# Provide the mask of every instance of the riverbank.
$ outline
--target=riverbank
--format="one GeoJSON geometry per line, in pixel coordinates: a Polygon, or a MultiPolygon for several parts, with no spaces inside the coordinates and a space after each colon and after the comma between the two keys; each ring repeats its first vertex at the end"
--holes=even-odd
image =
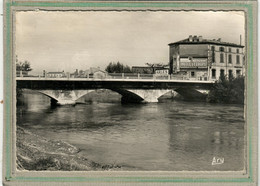
{"type": "Polygon", "coordinates": [[[54,171],[82,171],[105,170],[119,170],[123,167],[116,165],[104,165],[94,162],[90,160],[85,157],[78,155],[80,149],[70,144],[63,141],[58,141],[50,140],[34,134],[29,131],[24,129],[20,127],[17,127],[17,162],[17,170],[32,170],[41,171],[45,170],[54,171]]]}

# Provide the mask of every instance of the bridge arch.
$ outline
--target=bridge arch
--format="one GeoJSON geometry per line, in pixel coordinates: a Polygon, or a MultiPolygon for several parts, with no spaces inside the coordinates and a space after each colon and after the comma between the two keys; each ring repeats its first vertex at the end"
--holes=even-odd
{"type": "MultiPolygon", "coordinates": [[[[176,96],[178,93],[174,90],[173,89],[169,90],[168,92],[166,92],[157,98],[159,100],[168,93],[171,93],[171,96],[170,97],[172,98],[176,96]]],[[[169,97],[169,96],[168,95],[168,97],[169,97]]]]}
{"type": "Polygon", "coordinates": [[[93,89],[89,90],[38,90],[36,91],[42,94],[51,98],[51,102],[60,105],[72,104],[76,104],[76,100],[77,100],[83,96],[95,90],[93,89]]]}
{"type": "MultiPolygon", "coordinates": [[[[167,93],[172,91],[174,90],[168,89],[107,89],[118,93],[123,97],[121,99],[122,103],[127,103],[132,102],[130,103],[145,102],[145,103],[152,102],[158,102],[158,98],[167,93]]],[[[38,92],[50,98],[51,98],[51,103],[53,104],[54,103],[60,105],[72,104],[76,104],[76,100],[96,90],[97,89],[90,89],[88,90],[37,90],[37,93],[38,92]]]]}
{"type": "MultiPolygon", "coordinates": [[[[141,102],[145,103],[158,102],[160,97],[167,93],[171,92],[180,94],[184,99],[191,100],[204,100],[208,94],[208,90],[200,89],[188,88],[180,87],[182,88],[172,89],[123,89],[103,88],[105,89],[113,91],[118,93],[122,96],[121,98],[121,102],[124,103],[141,103],[141,102]]],[[[70,104],[76,104],[76,101],[82,97],[98,89],[78,90],[33,90],[36,91],[50,98],[51,98],[51,104],[63,105],[70,104]]]]}
{"type": "Polygon", "coordinates": [[[189,100],[205,100],[207,95],[209,91],[209,90],[198,89],[186,87],[181,87],[183,88],[179,88],[175,89],[176,92],[181,95],[184,99],[189,100]]]}
{"type": "Polygon", "coordinates": [[[126,102],[158,102],[158,98],[167,93],[173,90],[169,89],[113,89],[113,91],[117,92],[122,95],[122,99],[121,99],[123,103],[126,102]]]}
{"type": "Polygon", "coordinates": [[[125,89],[109,89],[111,90],[118,93],[122,96],[121,98],[121,102],[124,103],[130,103],[128,102],[135,103],[142,102],[144,100],[141,96],[130,91],[125,89]]]}

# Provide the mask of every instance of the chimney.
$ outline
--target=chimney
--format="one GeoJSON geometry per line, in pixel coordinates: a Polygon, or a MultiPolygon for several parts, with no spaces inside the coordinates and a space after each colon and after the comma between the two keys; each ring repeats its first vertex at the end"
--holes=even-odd
{"type": "Polygon", "coordinates": [[[189,35],[189,42],[192,42],[192,35],[189,35]]]}
{"type": "Polygon", "coordinates": [[[217,38],[219,39],[217,41],[221,42],[221,38],[217,38]]]}
{"type": "Polygon", "coordinates": [[[242,43],[242,35],[240,35],[240,46],[242,43]]]}
{"type": "Polygon", "coordinates": [[[202,36],[199,36],[199,42],[202,42],[202,36]]]}

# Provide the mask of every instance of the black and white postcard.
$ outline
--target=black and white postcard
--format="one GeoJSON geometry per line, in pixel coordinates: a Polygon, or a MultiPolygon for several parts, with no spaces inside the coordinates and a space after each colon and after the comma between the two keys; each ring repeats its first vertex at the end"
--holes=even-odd
{"type": "Polygon", "coordinates": [[[4,181],[6,185],[30,185],[36,182],[45,185],[63,184],[68,185],[100,185],[133,184],[154,185],[158,184],[175,185],[208,185],[256,185],[257,94],[256,77],[256,9],[255,2],[163,2],[125,2],[17,1],[7,1],[5,3],[5,92],[4,181]]]}

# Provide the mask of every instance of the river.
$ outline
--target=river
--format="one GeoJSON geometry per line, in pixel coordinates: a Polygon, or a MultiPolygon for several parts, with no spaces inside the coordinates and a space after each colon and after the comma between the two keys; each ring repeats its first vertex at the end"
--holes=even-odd
{"type": "Polygon", "coordinates": [[[189,171],[216,170],[243,170],[245,165],[244,160],[244,147],[245,141],[244,137],[245,131],[244,110],[243,106],[239,105],[212,104],[201,102],[193,102],[165,100],[159,103],[139,104],[132,104],[122,105],[117,99],[112,102],[106,101],[99,102],[95,101],[70,106],[51,107],[49,98],[40,94],[25,93],[23,99],[24,103],[20,106],[17,106],[17,125],[18,125],[48,139],[58,140],[62,140],[81,148],[80,154],[95,162],[107,164],[114,164],[129,167],[133,170],[166,171],[180,171],[185,170],[189,171]],[[213,160],[221,160],[219,164],[212,165],[213,160]]]}

